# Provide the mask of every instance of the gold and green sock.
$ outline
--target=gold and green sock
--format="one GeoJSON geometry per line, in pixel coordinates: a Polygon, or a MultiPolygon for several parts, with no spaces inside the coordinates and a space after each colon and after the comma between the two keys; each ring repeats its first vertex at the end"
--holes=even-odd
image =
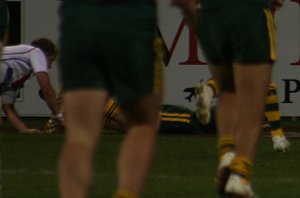
{"type": "Polygon", "coordinates": [[[212,78],[207,81],[207,85],[211,87],[213,91],[213,97],[217,97],[218,96],[220,92],[220,88],[219,84],[217,80],[213,78],[212,78]]]}
{"type": "Polygon", "coordinates": [[[282,128],[279,128],[275,130],[271,129],[271,135],[272,137],[276,137],[280,136],[283,137],[284,136],[284,132],[282,128]]]}
{"type": "Polygon", "coordinates": [[[246,178],[250,178],[250,177],[252,174],[253,163],[252,160],[247,157],[240,156],[236,156],[231,163],[230,168],[230,170],[234,173],[240,174],[246,178]]]}
{"type": "Polygon", "coordinates": [[[265,114],[266,118],[269,123],[271,127],[271,135],[272,137],[277,136],[284,136],[284,131],[282,130],[281,123],[281,118],[279,108],[277,92],[277,88],[276,84],[272,83],[269,86],[267,100],[266,99],[265,114]]]}
{"type": "Polygon", "coordinates": [[[217,145],[217,149],[219,158],[220,160],[221,158],[225,153],[230,152],[234,152],[235,150],[235,140],[234,138],[229,136],[230,137],[225,137],[218,139],[217,145]]]}

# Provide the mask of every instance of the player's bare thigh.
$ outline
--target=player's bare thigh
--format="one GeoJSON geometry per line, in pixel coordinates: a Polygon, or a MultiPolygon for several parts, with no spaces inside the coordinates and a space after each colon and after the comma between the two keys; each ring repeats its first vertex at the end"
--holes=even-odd
{"type": "Polygon", "coordinates": [[[86,90],[77,90],[69,91],[65,92],[63,98],[65,110],[65,125],[67,130],[66,133],[67,139],[73,141],[84,141],[85,143],[89,143],[96,140],[100,133],[101,129],[101,124],[100,120],[102,120],[104,110],[104,106],[106,102],[108,97],[108,93],[103,90],[84,89],[86,90]]]}

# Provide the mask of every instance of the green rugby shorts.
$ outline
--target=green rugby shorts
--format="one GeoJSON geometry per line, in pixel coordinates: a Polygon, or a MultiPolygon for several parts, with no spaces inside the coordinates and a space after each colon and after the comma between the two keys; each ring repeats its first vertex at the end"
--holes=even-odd
{"type": "Polygon", "coordinates": [[[200,45],[207,60],[211,64],[216,66],[221,65],[225,65],[232,66],[232,63],[248,64],[267,63],[271,63],[276,60],[275,45],[275,28],[273,16],[270,10],[254,3],[238,3],[234,5],[220,6],[200,11],[200,19],[198,25],[198,33],[200,45]]]}
{"type": "Polygon", "coordinates": [[[152,5],[136,5],[132,6],[128,4],[104,6],[84,3],[74,4],[69,3],[61,8],[62,23],[60,43],[61,51],[60,62],[62,83],[65,91],[80,89],[102,89],[106,90],[117,99],[118,103],[122,103],[126,101],[154,93],[158,89],[156,86],[161,79],[160,71],[156,64],[154,64],[156,55],[154,48],[154,42],[156,27],[156,8],[152,5]]]}

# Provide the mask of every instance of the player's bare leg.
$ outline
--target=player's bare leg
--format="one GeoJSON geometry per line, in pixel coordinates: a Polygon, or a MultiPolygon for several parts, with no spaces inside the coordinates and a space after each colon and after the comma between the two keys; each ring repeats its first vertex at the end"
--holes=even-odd
{"type": "Polygon", "coordinates": [[[159,96],[146,96],[143,100],[129,104],[122,105],[122,109],[127,122],[129,126],[126,137],[122,145],[118,163],[118,172],[119,180],[117,192],[115,197],[139,197],[140,194],[144,187],[147,175],[152,164],[156,135],[158,130],[160,105],[161,97],[159,96]]]}
{"type": "Polygon", "coordinates": [[[92,165],[93,157],[96,147],[97,141],[100,135],[102,115],[104,106],[107,99],[107,93],[103,91],[96,91],[93,90],[89,91],[72,91],[64,93],[65,117],[66,137],[59,162],[59,181],[60,193],[62,198],[84,198],[86,197],[91,184],[92,176],[92,165]]]}
{"type": "Polygon", "coordinates": [[[218,144],[217,144],[219,160],[219,164],[217,173],[216,178],[216,185],[218,193],[222,195],[224,194],[225,185],[227,181],[229,174],[229,166],[232,160],[235,155],[235,147],[234,120],[236,119],[235,104],[235,94],[230,92],[222,91],[218,99],[217,112],[218,134],[218,144]]]}
{"type": "Polygon", "coordinates": [[[236,96],[234,92],[234,87],[232,77],[232,73],[229,71],[224,71],[223,67],[217,66],[211,66],[210,68],[214,78],[217,84],[220,85],[220,92],[218,92],[218,96],[216,113],[216,117],[218,136],[218,142],[217,144],[219,160],[219,164],[217,173],[216,178],[216,185],[217,191],[221,196],[224,195],[225,186],[229,175],[229,166],[232,160],[235,155],[235,133],[236,107],[236,96]]]}
{"type": "Polygon", "coordinates": [[[251,189],[250,179],[252,172],[252,168],[256,153],[261,133],[261,128],[268,87],[270,82],[272,66],[268,64],[252,65],[240,65],[236,64],[234,67],[234,77],[237,96],[236,100],[237,104],[236,140],[236,156],[233,160],[230,165],[231,174],[225,188],[226,193],[237,195],[244,197],[253,197],[253,192],[251,189]]]}

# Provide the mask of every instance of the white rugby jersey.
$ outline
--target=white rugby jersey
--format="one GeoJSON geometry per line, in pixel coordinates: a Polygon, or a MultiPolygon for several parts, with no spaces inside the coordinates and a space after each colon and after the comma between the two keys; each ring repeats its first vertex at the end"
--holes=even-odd
{"type": "Polygon", "coordinates": [[[8,69],[12,70],[12,75],[9,81],[9,85],[14,87],[18,87],[23,85],[26,80],[28,80],[31,75],[38,72],[48,72],[46,56],[44,54],[41,50],[35,47],[28,45],[18,45],[14,46],[8,46],[3,48],[2,61],[0,76],[0,83],[4,81],[7,73],[8,69]]]}

